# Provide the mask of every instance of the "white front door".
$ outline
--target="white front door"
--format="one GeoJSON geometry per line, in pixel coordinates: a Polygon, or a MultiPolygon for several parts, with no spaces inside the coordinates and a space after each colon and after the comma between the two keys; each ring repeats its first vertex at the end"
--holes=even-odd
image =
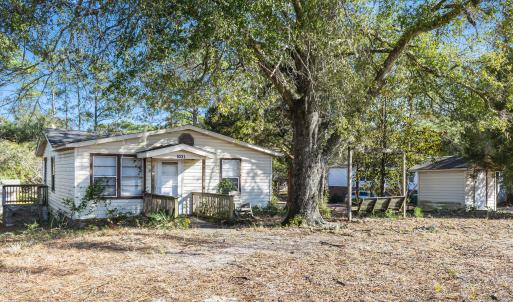
{"type": "Polygon", "coordinates": [[[159,181],[158,186],[158,190],[159,194],[178,197],[179,194],[178,189],[179,189],[178,182],[178,163],[174,162],[162,162],[160,166],[158,178],[159,181]]]}

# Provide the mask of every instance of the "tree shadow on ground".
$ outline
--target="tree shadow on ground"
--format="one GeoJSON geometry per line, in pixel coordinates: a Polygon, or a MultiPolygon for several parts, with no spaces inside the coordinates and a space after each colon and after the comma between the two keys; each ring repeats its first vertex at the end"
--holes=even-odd
{"type": "Polygon", "coordinates": [[[121,244],[114,242],[105,242],[83,241],[77,241],[77,242],[53,244],[48,245],[53,248],[62,249],[92,250],[101,251],[117,252],[121,253],[128,252],[136,252],[149,253],[158,252],[158,250],[153,247],[144,245],[139,245],[121,244]]]}

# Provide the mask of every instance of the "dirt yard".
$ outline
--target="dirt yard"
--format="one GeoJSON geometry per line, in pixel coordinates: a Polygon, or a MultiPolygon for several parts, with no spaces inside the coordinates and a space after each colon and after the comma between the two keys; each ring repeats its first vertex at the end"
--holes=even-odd
{"type": "Polygon", "coordinates": [[[163,230],[136,228],[122,228],[91,231],[49,240],[29,240],[20,235],[0,234],[0,300],[7,301],[212,301],[430,301],[436,300],[477,301],[513,301],[513,220],[457,219],[440,218],[395,220],[373,218],[349,224],[343,223],[339,231],[317,231],[293,228],[262,228],[163,230]]]}

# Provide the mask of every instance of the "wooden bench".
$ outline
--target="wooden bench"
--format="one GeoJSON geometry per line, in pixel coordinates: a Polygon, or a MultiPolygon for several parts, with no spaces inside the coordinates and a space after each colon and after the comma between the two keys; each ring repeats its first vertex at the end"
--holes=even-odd
{"type": "Polygon", "coordinates": [[[384,212],[389,211],[398,212],[402,209],[405,197],[401,196],[387,196],[385,197],[375,197],[365,198],[361,199],[358,205],[356,212],[359,216],[360,215],[371,213],[373,214],[379,212],[384,212]]]}
{"type": "Polygon", "coordinates": [[[362,198],[358,206],[357,213],[357,214],[361,215],[362,214],[366,214],[372,212],[373,209],[376,202],[376,199],[374,198],[362,198]]]}
{"type": "Polygon", "coordinates": [[[384,212],[386,211],[388,207],[390,202],[390,198],[388,197],[377,197],[376,200],[376,202],[372,211],[373,214],[377,212],[384,212]]]}
{"type": "Polygon", "coordinates": [[[391,211],[398,212],[402,209],[404,203],[405,197],[403,196],[392,196],[394,197],[390,197],[390,201],[387,208],[387,211],[391,211]]]}

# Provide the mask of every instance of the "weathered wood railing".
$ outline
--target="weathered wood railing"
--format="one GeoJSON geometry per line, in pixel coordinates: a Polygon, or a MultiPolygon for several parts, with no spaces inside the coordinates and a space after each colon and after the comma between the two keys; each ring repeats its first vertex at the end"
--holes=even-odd
{"type": "Polygon", "coordinates": [[[210,193],[192,192],[192,213],[201,216],[213,217],[218,218],[224,218],[228,219],[232,218],[235,210],[234,197],[229,195],[210,193]]]}
{"type": "Polygon", "coordinates": [[[40,205],[44,206],[47,205],[48,199],[48,187],[45,185],[37,185],[26,184],[22,185],[2,185],[2,206],[17,205],[40,205]]]}
{"type": "Polygon", "coordinates": [[[172,196],[168,196],[149,193],[144,193],[144,203],[143,208],[144,214],[163,211],[170,215],[177,217],[178,215],[178,199],[172,196]]]}

